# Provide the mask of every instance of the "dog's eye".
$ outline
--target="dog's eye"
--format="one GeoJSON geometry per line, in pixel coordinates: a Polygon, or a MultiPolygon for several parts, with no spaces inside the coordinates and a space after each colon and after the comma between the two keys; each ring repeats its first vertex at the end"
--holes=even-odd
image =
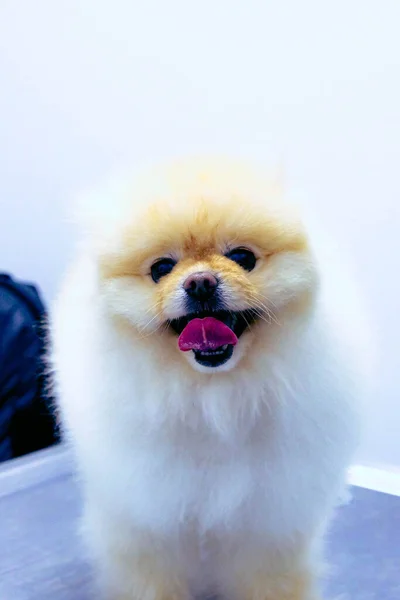
{"type": "Polygon", "coordinates": [[[161,278],[169,274],[173,269],[177,262],[169,258],[163,258],[154,263],[151,268],[151,276],[154,282],[158,283],[161,278]]]}
{"type": "Polygon", "coordinates": [[[226,254],[226,257],[235,262],[245,270],[248,271],[252,271],[255,267],[257,259],[253,252],[245,248],[235,248],[226,254]]]}

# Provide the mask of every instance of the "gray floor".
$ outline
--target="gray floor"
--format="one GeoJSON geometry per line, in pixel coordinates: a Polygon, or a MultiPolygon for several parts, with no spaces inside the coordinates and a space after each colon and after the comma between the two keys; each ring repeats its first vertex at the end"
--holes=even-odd
{"type": "MultiPolygon", "coordinates": [[[[9,466],[0,470],[0,600],[89,600],[94,597],[90,569],[84,558],[76,528],[80,507],[77,489],[73,481],[67,455],[61,450],[40,454],[32,464],[32,459],[17,461],[11,470],[9,466]]],[[[331,570],[326,585],[326,597],[338,600],[400,600],[400,498],[354,488],[352,503],[340,509],[328,540],[328,557],[331,570]]]]}

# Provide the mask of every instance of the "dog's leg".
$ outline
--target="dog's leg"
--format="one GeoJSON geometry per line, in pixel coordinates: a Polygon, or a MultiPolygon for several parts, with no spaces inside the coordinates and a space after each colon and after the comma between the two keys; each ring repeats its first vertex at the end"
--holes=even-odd
{"type": "Polygon", "coordinates": [[[280,574],[264,573],[255,574],[252,579],[241,593],[241,597],[247,600],[320,600],[320,596],[316,590],[311,576],[309,572],[296,572],[288,572],[280,574]]]}
{"type": "Polygon", "coordinates": [[[183,582],[175,572],[163,567],[157,557],[147,554],[147,550],[142,554],[136,550],[135,552],[117,556],[114,554],[110,554],[108,565],[106,566],[107,576],[104,580],[104,586],[107,600],[188,600],[188,595],[183,582]]]}
{"type": "Polygon", "coordinates": [[[101,514],[97,508],[88,512],[85,521],[86,537],[89,541],[98,575],[97,579],[101,597],[107,600],[188,600],[189,596],[185,579],[181,574],[179,569],[176,550],[173,546],[149,533],[135,530],[119,519],[113,519],[109,513],[101,514]]]}
{"type": "Polygon", "coordinates": [[[275,547],[267,549],[249,545],[242,548],[235,543],[230,552],[225,555],[224,573],[222,577],[221,586],[224,592],[223,596],[228,600],[321,600],[318,587],[319,564],[312,554],[304,551],[304,547],[285,549],[275,547]],[[228,558],[229,554],[232,558],[228,558]]]}

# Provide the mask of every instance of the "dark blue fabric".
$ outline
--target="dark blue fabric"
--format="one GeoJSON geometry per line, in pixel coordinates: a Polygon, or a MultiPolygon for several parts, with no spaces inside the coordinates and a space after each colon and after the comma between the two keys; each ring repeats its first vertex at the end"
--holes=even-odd
{"type": "Polygon", "coordinates": [[[56,435],[54,421],[50,407],[50,400],[47,396],[47,381],[44,368],[45,345],[44,326],[46,318],[46,311],[38,290],[32,285],[17,281],[8,275],[0,274],[0,462],[49,446],[56,441],[56,435]]]}

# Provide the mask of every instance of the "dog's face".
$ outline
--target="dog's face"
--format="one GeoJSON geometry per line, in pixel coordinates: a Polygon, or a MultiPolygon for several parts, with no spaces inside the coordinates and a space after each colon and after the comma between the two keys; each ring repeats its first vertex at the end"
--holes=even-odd
{"type": "MultiPolygon", "coordinates": [[[[210,172],[199,169],[187,172],[183,164],[181,172],[177,166],[173,177],[161,179],[155,187],[157,193],[146,194],[141,186],[145,207],[136,210],[135,218],[124,220],[116,230],[116,244],[100,254],[101,285],[109,308],[114,314],[122,315],[135,332],[153,344],[169,343],[171,352],[180,353],[182,361],[188,360],[194,369],[205,372],[226,371],[235,368],[244,354],[251,355],[254,338],[265,336],[287,310],[297,310],[309,301],[316,285],[316,275],[303,230],[291,213],[283,209],[268,187],[250,176],[227,170],[221,175],[218,169],[210,172]]],[[[140,198],[135,197],[135,205],[140,206],[140,198]]]]}

